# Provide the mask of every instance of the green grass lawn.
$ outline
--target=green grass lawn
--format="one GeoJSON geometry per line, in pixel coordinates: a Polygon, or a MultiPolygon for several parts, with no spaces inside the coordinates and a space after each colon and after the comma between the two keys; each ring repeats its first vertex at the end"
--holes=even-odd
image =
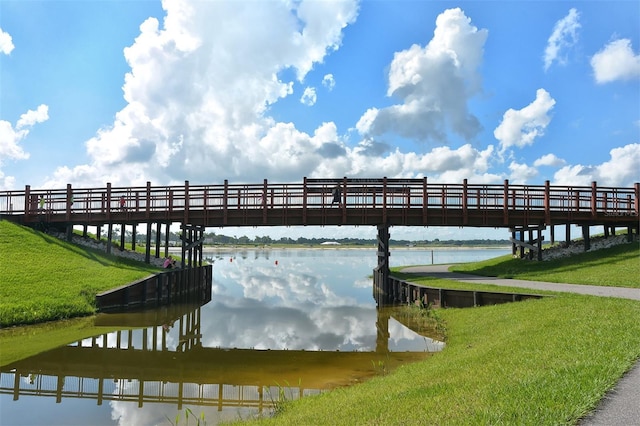
{"type": "Polygon", "coordinates": [[[95,310],[94,300],[97,293],[137,280],[157,271],[154,267],[114,256],[99,251],[70,244],[45,234],[12,223],[5,220],[0,220],[0,252],[2,256],[0,267],[0,327],[21,324],[29,324],[93,314],[95,310]]]}
{"type": "Polygon", "coordinates": [[[465,264],[452,265],[451,271],[468,273],[485,276],[494,276],[504,278],[514,278],[527,280],[605,286],[640,288],[640,246],[638,242],[614,246],[609,249],[582,253],[571,257],[539,262],[519,259],[508,255],[481,262],[465,264]]]}

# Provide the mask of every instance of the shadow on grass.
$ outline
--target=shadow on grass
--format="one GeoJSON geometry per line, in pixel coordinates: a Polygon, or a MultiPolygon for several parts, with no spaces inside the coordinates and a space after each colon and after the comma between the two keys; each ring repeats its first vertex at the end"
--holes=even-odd
{"type": "MultiPolygon", "coordinates": [[[[48,244],[55,245],[66,250],[74,251],[74,253],[105,266],[117,266],[120,268],[125,269],[138,270],[140,262],[133,260],[109,254],[99,250],[74,244],[60,239],[56,237],[35,229],[27,227],[26,230],[34,235],[38,236],[48,244]]],[[[147,265],[151,268],[156,269],[151,265],[147,265]]]]}

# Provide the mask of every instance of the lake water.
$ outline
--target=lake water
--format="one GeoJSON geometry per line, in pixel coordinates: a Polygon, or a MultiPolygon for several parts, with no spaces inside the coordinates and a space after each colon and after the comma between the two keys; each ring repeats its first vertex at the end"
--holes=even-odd
{"type": "MultiPolygon", "coordinates": [[[[0,383],[0,425],[168,425],[176,423],[176,415],[180,413],[183,425],[186,408],[198,415],[203,412],[208,424],[269,413],[273,404],[282,394],[286,400],[315,394],[340,386],[351,385],[391,370],[401,364],[421,360],[443,347],[442,343],[412,331],[387,310],[376,309],[370,276],[377,262],[376,249],[266,249],[205,251],[205,257],[213,263],[212,300],[203,305],[179,306],[129,314],[102,314],[95,317],[95,325],[108,327],[109,332],[46,352],[1,368],[0,383]]],[[[390,266],[477,261],[509,253],[510,249],[482,249],[428,250],[391,248],[390,266]]]]}

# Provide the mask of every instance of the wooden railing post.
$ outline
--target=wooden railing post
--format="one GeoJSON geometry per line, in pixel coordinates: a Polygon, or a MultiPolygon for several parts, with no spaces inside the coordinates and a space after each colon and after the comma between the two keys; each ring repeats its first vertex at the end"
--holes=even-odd
{"type": "Polygon", "coordinates": [[[111,197],[112,187],[110,182],[108,182],[106,188],[106,217],[107,221],[110,221],[111,215],[111,197]]]}
{"type": "Polygon", "coordinates": [[[73,193],[71,184],[67,184],[66,193],[66,201],[67,199],[66,206],[66,220],[69,221],[71,212],[71,207],[74,201],[73,193]]]}
{"type": "Polygon", "coordinates": [[[468,222],[468,199],[467,201],[468,194],[467,189],[468,191],[468,186],[467,188],[468,182],[466,178],[463,181],[463,186],[462,203],[463,223],[465,226],[468,222]]]}
{"type": "Polygon", "coordinates": [[[33,204],[31,198],[30,189],[30,185],[25,185],[25,190],[24,211],[24,212],[26,219],[29,220],[29,216],[31,215],[32,205],[33,204]]]}
{"type": "MultiPolygon", "coordinates": [[[[263,189],[261,201],[263,210],[263,224],[266,224],[268,220],[268,211],[267,206],[268,206],[267,202],[268,192],[268,180],[264,178],[263,183],[263,189]]],[[[306,182],[306,177],[305,180],[306,182]]],[[[306,202],[306,197],[305,200],[306,202]]]]}
{"type": "Polygon", "coordinates": [[[509,180],[505,178],[504,183],[503,208],[503,222],[506,226],[509,222],[508,204],[509,196],[509,180]]]}
{"type": "Polygon", "coordinates": [[[184,206],[184,223],[187,224],[189,219],[189,181],[185,179],[184,206]]]}
{"type": "Polygon", "coordinates": [[[635,183],[634,186],[635,197],[634,202],[634,210],[636,218],[640,217],[640,183],[635,183]]]}
{"type": "Polygon", "coordinates": [[[302,221],[303,225],[307,226],[307,198],[308,194],[307,185],[307,178],[306,175],[303,179],[303,196],[302,217],[302,221]]]}
{"type": "Polygon", "coordinates": [[[387,176],[383,177],[383,190],[382,194],[383,208],[383,224],[387,225],[387,176]]]}
{"type": "Polygon", "coordinates": [[[342,179],[342,208],[344,212],[347,206],[347,178],[345,175],[342,179]]]}
{"type": "Polygon", "coordinates": [[[597,185],[596,181],[592,181],[591,198],[591,213],[592,217],[596,217],[597,211],[597,185]]]}
{"type": "Polygon", "coordinates": [[[428,212],[428,200],[427,177],[423,177],[423,225],[426,225],[428,222],[427,214],[428,212]]]}
{"type": "Polygon", "coordinates": [[[550,200],[550,181],[546,179],[545,183],[544,196],[545,223],[548,225],[552,224],[551,223],[550,200]]]}
{"type": "Polygon", "coordinates": [[[228,221],[228,180],[226,179],[224,180],[223,201],[223,224],[227,225],[228,221]]]}
{"type": "Polygon", "coordinates": [[[150,218],[150,214],[151,196],[151,182],[147,180],[146,193],[146,205],[145,218],[148,219],[150,218]]]}

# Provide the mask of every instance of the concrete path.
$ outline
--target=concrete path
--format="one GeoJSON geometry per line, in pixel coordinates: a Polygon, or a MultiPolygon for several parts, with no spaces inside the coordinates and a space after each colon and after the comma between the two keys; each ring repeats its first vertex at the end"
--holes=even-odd
{"type": "MultiPolygon", "coordinates": [[[[579,426],[640,426],[640,360],[632,369],[625,374],[612,390],[608,392],[594,411],[580,422],[579,426]]],[[[403,268],[400,272],[417,274],[455,280],[469,283],[488,284],[563,292],[568,292],[607,297],[614,297],[640,300],[640,289],[609,287],[541,282],[513,279],[505,279],[493,277],[485,277],[449,272],[448,268],[452,265],[429,265],[403,268]]]]}

